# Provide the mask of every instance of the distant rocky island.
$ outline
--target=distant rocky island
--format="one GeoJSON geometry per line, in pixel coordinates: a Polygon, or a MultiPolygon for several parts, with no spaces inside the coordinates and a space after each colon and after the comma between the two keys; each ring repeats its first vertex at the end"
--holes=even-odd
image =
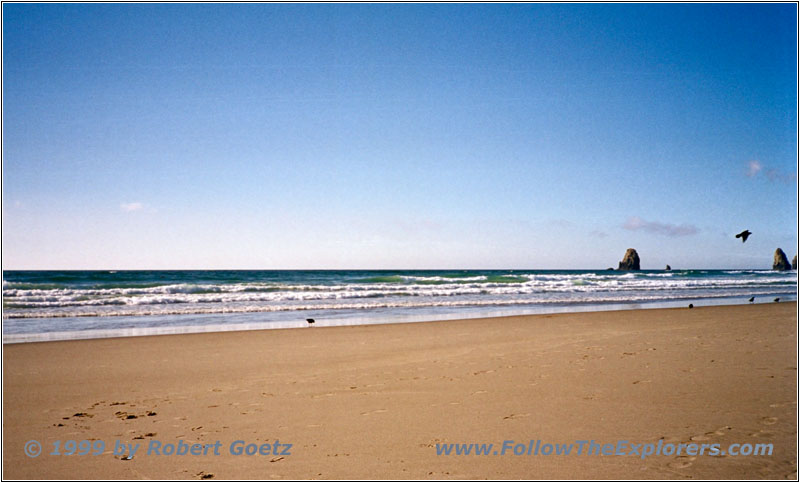
{"type": "Polygon", "coordinates": [[[640,270],[640,259],[638,254],[636,250],[632,248],[628,248],[624,256],[622,261],[620,261],[617,270],[627,271],[636,270],[640,270]]]}
{"type": "Polygon", "coordinates": [[[773,270],[788,270],[796,267],[796,255],[795,257],[794,266],[790,265],[790,264],[786,255],[781,248],[777,248],[774,255],[773,260],[773,270]]]}
{"type": "MultiPolygon", "coordinates": [[[[640,258],[637,252],[634,248],[628,248],[623,258],[619,263],[617,270],[622,271],[632,271],[641,270],[640,265],[640,258]]],[[[777,248],[774,254],[773,261],[773,270],[784,270],[797,269],[797,255],[795,255],[790,264],[785,253],[781,248],[777,248]]],[[[665,271],[670,271],[672,266],[666,265],[665,271]]],[[[611,266],[606,270],[614,270],[611,266]]]]}

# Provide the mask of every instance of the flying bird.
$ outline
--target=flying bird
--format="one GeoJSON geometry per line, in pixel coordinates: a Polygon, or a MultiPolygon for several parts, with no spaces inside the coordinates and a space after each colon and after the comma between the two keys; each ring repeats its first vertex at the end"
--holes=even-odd
{"type": "Polygon", "coordinates": [[[742,242],[744,243],[752,233],[748,230],[744,230],[744,231],[734,236],[737,238],[742,238],[742,242]]]}
{"type": "Polygon", "coordinates": [[[753,303],[755,298],[756,297],[751,297],[749,300],[750,303],[753,303]]]}

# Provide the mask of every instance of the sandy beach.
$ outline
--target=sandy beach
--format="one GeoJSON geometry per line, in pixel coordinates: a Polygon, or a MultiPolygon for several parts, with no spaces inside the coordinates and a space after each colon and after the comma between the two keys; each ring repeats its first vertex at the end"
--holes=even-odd
{"type": "Polygon", "coordinates": [[[767,304],[545,315],[423,323],[196,334],[4,345],[3,359],[3,478],[8,479],[506,479],[685,479],[797,479],[796,393],[797,368],[796,303],[767,304]],[[545,455],[513,454],[516,444],[574,444],[579,440],[614,445],[623,440],[636,445],[717,445],[725,451],[732,444],[773,444],[772,455],[605,455],[595,454],[545,455]],[[492,443],[500,453],[506,441],[514,441],[503,454],[438,455],[436,445],[492,443]],[[62,454],[69,440],[105,445],[99,455],[53,455],[57,443],[62,454]],[[204,450],[206,455],[146,454],[153,442],[204,450]],[[269,450],[269,455],[231,455],[231,444],[237,441],[269,450]],[[34,459],[23,452],[29,440],[41,442],[43,452],[34,459]],[[140,445],[130,460],[128,451],[115,455],[116,443],[140,445]]]}

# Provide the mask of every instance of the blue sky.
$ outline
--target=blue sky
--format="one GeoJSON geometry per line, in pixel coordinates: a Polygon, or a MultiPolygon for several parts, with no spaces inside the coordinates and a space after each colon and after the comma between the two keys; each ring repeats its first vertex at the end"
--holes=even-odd
{"type": "Polygon", "coordinates": [[[4,269],[294,268],[603,268],[616,265],[629,246],[638,249],[644,268],[770,268],[774,249],[781,246],[790,258],[797,252],[797,13],[795,4],[462,4],[194,4],[8,4],[3,5],[3,153],[2,260],[4,269]],[[746,227],[754,233],[745,245],[733,236],[746,227]]]}

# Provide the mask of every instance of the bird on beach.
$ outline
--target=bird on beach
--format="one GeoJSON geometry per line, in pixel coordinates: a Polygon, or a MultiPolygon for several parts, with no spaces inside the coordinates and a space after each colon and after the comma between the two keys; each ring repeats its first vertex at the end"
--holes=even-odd
{"type": "Polygon", "coordinates": [[[744,230],[744,231],[734,236],[737,238],[742,238],[742,242],[744,243],[752,233],[748,230],[744,230]]]}
{"type": "Polygon", "coordinates": [[[780,297],[776,298],[775,297],[774,302],[779,302],[780,298],[778,298],[780,297]]]}
{"type": "Polygon", "coordinates": [[[755,297],[751,297],[749,300],[750,303],[753,303],[755,299],[755,297]]]}
{"type": "Polygon", "coordinates": [[[306,319],[307,322],[310,326],[314,324],[315,322],[316,321],[312,318],[310,318],[306,319]]]}
{"type": "Polygon", "coordinates": [[[688,306],[689,309],[692,309],[694,307],[693,304],[690,303],[688,306]]]}

